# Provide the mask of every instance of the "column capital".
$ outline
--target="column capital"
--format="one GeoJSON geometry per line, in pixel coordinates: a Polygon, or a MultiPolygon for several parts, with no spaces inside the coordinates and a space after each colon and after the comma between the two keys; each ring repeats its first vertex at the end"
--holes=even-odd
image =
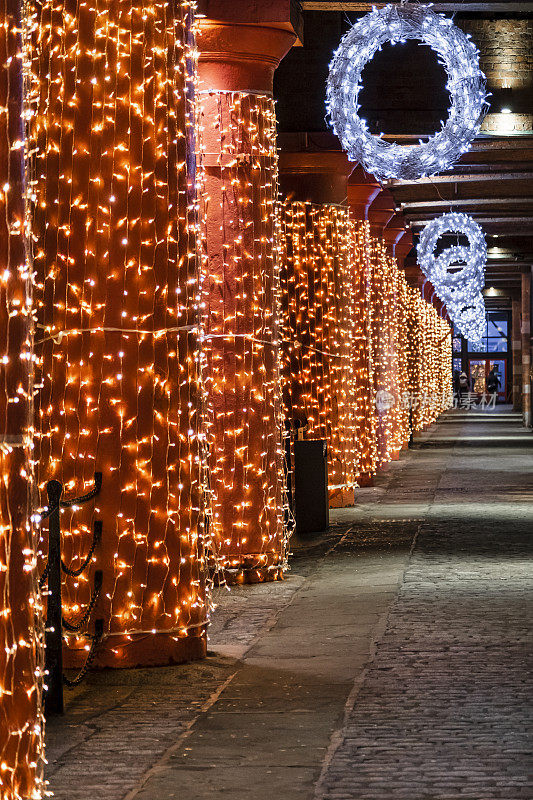
{"type": "Polygon", "coordinates": [[[377,195],[370,205],[367,212],[372,236],[381,239],[383,236],[383,230],[395,214],[395,203],[391,192],[387,189],[383,189],[377,195]]]}
{"type": "Polygon", "coordinates": [[[372,176],[365,172],[361,165],[357,165],[349,177],[348,186],[348,202],[354,216],[359,219],[364,220],[368,220],[368,211],[371,204],[381,190],[381,184],[372,176]]]}
{"type": "Polygon", "coordinates": [[[242,0],[238,3],[216,0],[206,0],[199,6],[204,17],[200,19],[198,41],[199,59],[198,63],[199,89],[217,91],[272,92],[274,70],[298,38],[299,17],[295,10],[295,3],[290,0],[270,0],[263,2],[256,0],[242,0]]]}
{"type": "Polygon", "coordinates": [[[405,232],[405,220],[403,214],[400,212],[396,212],[391,218],[383,230],[383,239],[388,250],[392,256],[396,256],[396,247],[397,243],[403,236],[405,232]]]}
{"type": "Polygon", "coordinates": [[[347,195],[347,179],[354,167],[353,163],[349,161],[345,152],[340,150],[330,151],[298,152],[281,152],[279,158],[279,180],[282,194],[293,200],[323,204],[329,203],[336,204],[346,203],[347,195]]]}
{"type": "Polygon", "coordinates": [[[400,267],[403,267],[405,259],[413,247],[413,237],[411,229],[405,229],[402,235],[396,243],[395,250],[395,254],[400,267]]]}

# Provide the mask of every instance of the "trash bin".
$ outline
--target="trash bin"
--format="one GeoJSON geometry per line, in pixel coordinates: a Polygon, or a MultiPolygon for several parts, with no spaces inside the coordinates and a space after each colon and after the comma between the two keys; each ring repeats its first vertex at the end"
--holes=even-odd
{"type": "Polygon", "coordinates": [[[294,443],[294,511],[297,535],[302,535],[324,531],[329,527],[329,511],[327,461],[327,445],[325,440],[297,440],[294,443]]]}

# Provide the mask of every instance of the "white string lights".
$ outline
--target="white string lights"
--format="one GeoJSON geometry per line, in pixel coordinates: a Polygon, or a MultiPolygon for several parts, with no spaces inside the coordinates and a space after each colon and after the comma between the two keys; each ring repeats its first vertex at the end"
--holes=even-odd
{"type": "Polygon", "coordinates": [[[429,176],[450,168],[461,155],[468,150],[479,129],[487,108],[484,76],[479,67],[479,52],[467,35],[454,25],[452,20],[434,12],[427,6],[404,4],[397,6],[389,5],[381,9],[375,9],[356,22],[343,38],[331,64],[327,87],[327,107],[333,127],[350,159],[362,163],[366,171],[382,180],[391,178],[412,179],[429,176]],[[441,129],[426,142],[408,146],[387,142],[379,135],[371,135],[366,122],[359,114],[359,94],[362,88],[362,73],[365,66],[385,43],[398,44],[410,39],[419,40],[434,49],[448,74],[447,88],[451,100],[448,117],[441,129]]]}
{"type": "Polygon", "coordinates": [[[485,238],[480,226],[469,216],[462,213],[450,212],[431,221],[422,231],[417,251],[421,269],[433,285],[438,295],[446,305],[448,313],[463,336],[474,343],[478,343],[483,336],[485,321],[485,310],[483,297],[481,293],[484,283],[484,272],[487,254],[485,238]],[[447,247],[437,257],[435,253],[439,239],[445,234],[455,234],[465,236],[468,241],[468,246],[458,244],[447,247]]]}

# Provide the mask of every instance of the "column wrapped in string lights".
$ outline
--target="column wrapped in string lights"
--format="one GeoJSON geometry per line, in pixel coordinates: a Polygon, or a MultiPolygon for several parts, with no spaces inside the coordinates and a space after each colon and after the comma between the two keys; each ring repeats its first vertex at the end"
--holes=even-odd
{"type": "Polygon", "coordinates": [[[407,364],[409,383],[409,400],[412,411],[412,427],[414,431],[421,431],[437,419],[440,414],[451,406],[453,397],[452,380],[452,332],[449,323],[439,315],[434,306],[424,300],[417,289],[408,288],[408,333],[407,364]]]}
{"type": "Polygon", "coordinates": [[[355,230],[347,209],[331,205],[320,206],[301,202],[280,204],[280,246],[282,301],[283,374],[285,415],[288,420],[307,419],[306,439],[326,439],[328,455],[328,477],[331,506],[354,504],[353,491],[358,472],[357,409],[356,391],[362,375],[361,366],[356,359],[361,357],[361,339],[365,334],[359,325],[364,319],[360,294],[356,308],[353,262],[355,230]]]}
{"type": "Polygon", "coordinates": [[[368,483],[377,470],[393,459],[408,442],[412,424],[417,431],[434,420],[449,404],[450,360],[450,328],[433,307],[408,287],[404,272],[381,240],[370,236],[368,221],[355,226],[348,210],[332,205],[319,206],[300,202],[282,202],[279,209],[282,306],[283,378],[285,417],[307,420],[306,438],[326,439],[328,446],[328,474],[331,506],[353,503],[353,488],[368,483]]]}
{"type": "Polygon", "coordinates": [[[36,547],[30,509],[33,478],[31,460],[33,341],[31,264],[28,242],[30,228],[25,197],[26,148],[23,118],[27,116],[23,97],[27,60],[27,39],[21,4],[16,0],[2,0],[0,7],[0,366],[0,623],[0,795],[3,800],[26,800],[43,797],[43,718],[41,708],[41,690],[44,637],[40,599],[36,579],[36,547]]]}
{"type": "Polygon", "coordinates": [[[370,256],[371,237],[369,224],[367,220],[357,225],[354,243],[352,267],[354,284],[354,309],[355,323],[354,346],[355,350],[353,361],[355,389],[356,427],[355,432],[358,452],[357,467],[357,482],[359,486],[365,486],[371,483],[376,470],[377,463],[375,391],[374,386],[374,352],[372,334],[372,323],[374,311],[371,301],[372,289],[372,264],[370,256]]]}
{"type": "MultiPolygon", "coordinates": [[[[94,619],[103,618],[104,635],[96,654],[97,665],[119,667],[177,662],[204,655],[207,611],[203,498],[204,472],[201,381],[198,350],[200,290],[195,196],[194,23],[192,4],[185,0],[172,4],[157,0],[144,4],[107,0],[99,4],[77,1],[68,6],[45,0],[35,19],[34,75],[36,112],[33,133],[37,155],[35,171],[35,262],[38,303],[38,334],[35,340],[41,375],[37,396],[37,459],[41,501],[45,482],[53,477],[63,482],[66,496],[78,496],[92,487],[95,470],[103,473],[103,485],[93,507],[62,514],[63,560],[74,569],[82,563],[90,547],[93,521],[102,520],[103,535],[88,572],[64,580],[64,616],[75,623],[89,603],[96,568],[103,571],[103,586],[87,632],[92,633],[94,619]]],[[[67,635],[66,664],[82,665],[89,643],[82,632],[67,635]]]]}
{"type": "Polygon", "coordinates": [[[201,96],[205,206],[205,271],[203,303],[205,331],[204,347],[206,384],[209,406],[207,436],[210,455],[210,486],[212,506],[212,527],[220,560],[230,582],[253,582],[281,577],[286,560],[286,533],[284,525],[284,485],[278,324],[279,312],[279,271],[274,244],[274,206],[277,188],[276,120],[272,97],[242,93],[207,92],[201,96]]]}
{"type": "Polygon", "coordinates": [[[201,19],[198,44],[205,255],[203,289],[205,376],[209,410],[208,437],[213,536],[228,582],[256,582],[282,578],[287,556],[286,504],[282,438],[281,388],[279,366],[279,269],[276,250],[274,208],[277,192],[276,122],[272,90],[274,69],[296,39],[287,4],[275,1],[260,8],[251,0],[234,3],[206,5],[217,17],[201,19]]]}
{"type": "Polygon", "coordinates": [[[397,456],[399,451],[408,438],[408,415],[403,408],[402,397],[405,387],[400,379],[399,358],[404,356],[399,353],[399,327],[401,323],[397,298],[398,288],[398,270],[395,259],[388,252],[382,241],[371,239],[370,256],[372,267],[372,280],[370,300],[372,312],[371,318],[373,355],[373,366],[375,397],[377,469],[397,456]]]}

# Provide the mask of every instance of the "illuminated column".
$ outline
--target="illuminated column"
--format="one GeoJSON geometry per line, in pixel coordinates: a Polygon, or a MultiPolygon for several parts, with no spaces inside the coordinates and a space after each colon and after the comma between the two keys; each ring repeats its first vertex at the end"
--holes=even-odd
{"type": "Polygon", "coordinates": [[[274,69],[295,40],[286,2],[269,3],[260,21],[245,23],[258,12],[255,2],[221,3],[208,1],[199,39],[199,83],[201,103],[203,165],[204,169],[206,259],[204,289],[206,373],[210,421],[208,436],[214,535],[230,581],[251,582],[281,578],[286,556],[280,367],[278,332],[279,274],[275,244],[274,210],[277,188],[276,126],[272,87],[274,69]]]}
{"type": "Polygon", "coordinates": [[[0,795],[3,800],[17,800],[42,797],[43,787],[43,720],[41,708],[41,689],[43,642],[40,601],[35,578],[35,547],[30,519],[30,497],[32,489],[32,473],[30,456],[33,326],[31,320],[32,300],[29,257],[26,248],[27,220],[24,197],[25,156],[23,118],[22,30],[21,5],[15,0],[3,0],[0,6],[0,360],[0,465],[2,476],[0,484],[0,795]]]}
{"type": "Polygon", "coordinates": [[[388,389],[395,398],[394,403],[389,413],[390,419],[390,434],[391,440],[387,443],[389,456],[393,460],[397,460],[403,443],[399,434],[400,419],[402,415],[401,406],[401,393],[399,383],[399,317],[399,304],[397,280],[397,267],[395,257],[396,242],[403,236],[405,223],[402,213],[396,212],[383,229],[383,242],[385,246],[390,274],[390,282],[387,300],[389,311],[387,367],[388,375],[388,389]]]}
{"type": "Polygon", "coordinates": [[[521,340],[521,304],[519,299],[512,299],[512,336],[511,340],[512,352],[513,388],[512,401],[513,399],[513,410],[518,411],[522,411],[522,363],[521,340]]]}
{"type": "Polygon", "coordinates": [[[351,505],[354,500],[354,482],[357,474],[359,441],[356,435],[356,395],[358,376],[354,359],[359,321],[356,317],[354,303],[354,226],[347,209],[331,205],[315,205],[300,202],[286,203],[280,205],[280,238],[282,306],[281,328],[283,343],[283,390],[285,414],[290,420],[306,418],[308,426],[305,435],[306,439],[325,439],[327,444],[330,505],[335,507],[351,505]]]}
{"type": "Polygon", "coordinates": [[[522,345],[522,408],[525,427],[531,427],[532,422],[531,407],[531,293],[531,267],[525,267],[522,273],[522,287],[521,296],[522,310],[521,323],[522,345]]]}
{"type": "Polygon", "coordinates": [[[342,151],[322,151],[320,152],[281,152],[279,158],[279,173],[280,195],[291,201],[311,202],[318,204],[347,204],[347,180],[353,169],[353,163],[349,162],[346,154],[342,151]]]}
{"type": "Polygon", "coordinates": [[[371,246],[372,274],[370,300],[371,330],[373,355],[376,425],[377,465],[380,467],[392,458],[394,451],[393,443],[394,427],[394,406],[397,401],[394,391],[392,360],[394,348],[395,324],[392,275],[392,258],[387,251],[383,236],[384,229],[395,214],[395,206],[392,194],[386,189],[380,192],[372,202],[368,210],[368,217],[372,239],[371,246]]]}
{"type": "Polygon", "coordinates": [[[361,222],[358,228],[356,240],[357,244],[354,260],[355,305],[361,331],[356,341],[356,361],[358,373],[356,413],[357,425],[356,429],[359,453],[358,485],[363,486],[372,486],[376,463],[376,417],[372,330],[372,322],[373,310],[371,302],[372,280],[372,241],[368,219],[369,209],[373,201],[381,190],[380,184],[371,176],[364,172],[362,166],[357,166],[350,175],[348,182],[348,202],[352,216],[361,222]]]}
{"type": "Polygon", "coordinates": [[[205,584],[201,394],[198,370],[199,267],[196,257],[194,122],[191,100],[194,59],[191,4],[154,0],[149,4],[106,0],[98,6],[78,1],[67,7],[47,0],[41,11],[35,55],[37,117],[33,133],[39,152],[36,169],[35,262],[39,303],[37,349],[42,369],[37,418],[40,440],[37,455],[41,499],[46,481],[55,477],[65,485],[65,496],[76,497],[92,488],[94,471],[103,473],[102,491],[94,503],[62,515],[63,560],[74,569],[81,565],[90,547],[94,520],[102,520],[103,536],[89,567],[78,579],[66,576],[63,593],[63,616],[75,624],[89,604],[96,568],[103,571],[103,587],[87,625],[67,638],[66,665],[82,665],[96,618],[103,620],[104,637],[97,650],[96,664],[115,667],[166,664],[203,656],[206,648],[206,588],[205,584]]]}

